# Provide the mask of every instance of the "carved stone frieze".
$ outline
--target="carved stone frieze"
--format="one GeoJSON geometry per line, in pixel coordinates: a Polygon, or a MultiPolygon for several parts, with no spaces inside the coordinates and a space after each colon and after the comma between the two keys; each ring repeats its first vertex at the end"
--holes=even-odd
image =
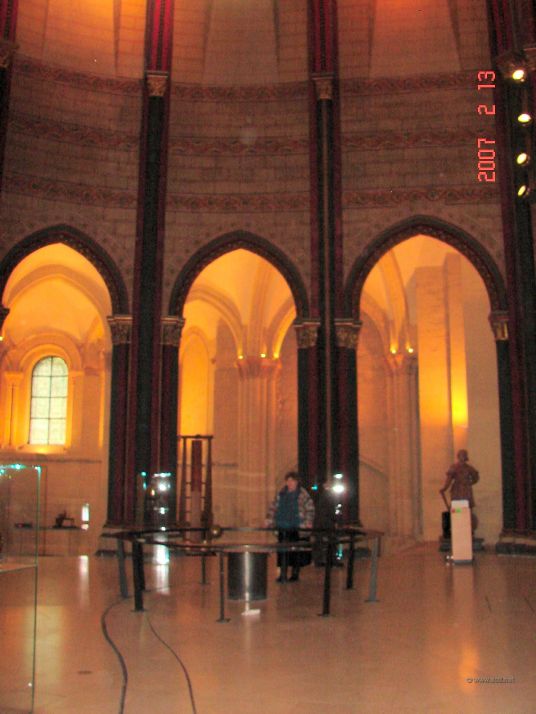
{"type": "Polygon", "coordinates": [[[298,349],[307,349],[315,346],[318,338],[318,332],[320,325],[320,320],[304,320],[302,321],[295,321],[294,325],[296,333],[298,349]]]}
{"type": "Polygon", "coordinates": [[[185,318],[174,316],[167,316],[162,318],[162,345],[177,347],[179,346],[182,332],[185,322],[185,318]]]}
{"type": "Polygon", "coordinates": [[[150,97],[161,97],[165,96],[168,87],[169,79],[169,75],[167,72],[155,71],[148,71],[146,74],[146,79],[148,91],[150,97]]]}
{"type": "Polygon", "coordinates": [[[110,328],[113,345],[129,344],[131,342],[132,326],[132,316],[128,315],[112,315],[107,318],[110,328]]]}
{"type": "Polygon", "coordinates": [[[317,99],[320,101],[331,101],[333,98],[333,90],[334,78],[332,73],[322,73],[320,74],[314,74],[312,78],[315,85],[317,99]]]}
{"type": "Polygon", "coordinates": [[[362,323],[361,321],[347,320],[339,320],[335,319],[335,325],[336,341],[339,348],[353,349],[353,350],[357,349],[358,338],[362,323]]]}
{"type": "Polygon", "coordinates": [[[508,328],[508,312],[506,311],[495,310],[490,313],[489,317],[489,321],[496,341],[506,341],[509,339],[508,328]]]}

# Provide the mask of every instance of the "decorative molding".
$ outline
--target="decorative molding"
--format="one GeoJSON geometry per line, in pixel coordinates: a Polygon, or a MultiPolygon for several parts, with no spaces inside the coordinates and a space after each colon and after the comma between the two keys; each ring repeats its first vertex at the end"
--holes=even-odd
{"type": "Polygon", "coordinates": [[[315,320],[303,320],[294,322],[294,326],[296,333],[297,343],[298,349],[308,349],[317,345],[319,326],[320,328],[320,319],[315,320]]]}
{"type": "Polygon", "coordinates": [[[112,344],[115,345],[129,344],[131,342],[132,330],[132,315],[112,315],[107,318],[110,328],[112,340],[112,344]]]}
{"type": "Polygon", "coordinates": [[[509,332],[508,328],[509,318],[508,311],[504,310],[493,310],[489,316],[489,321],[496,341],[507,341],[509,338],[509,332]]]}
{"type": "Polygon", "coordinates": [[[120,150],[137,150],[139,146],[139,136],[116,131],[110,131],[105,129],[54,121],[54,120],[13,112],[10,116],[10,131],[60,142],[65,143],[70,143],[80,146],[96,146],[100,148],[120,150]]]}
{"type": "Polygon", "coordinates": [[[179,347],[182,332],[185,322],[185,318],[174,316],[166,316],[161,319],[162,327],[162,335],[161,339],[162,345],[177,347],[179,347]]]}
{"type": "Polygon", "coordinates": [[[363,322],[345,319],[339,319],[335,318],[335,331],[337,346],[340,348],[356,350],[360,331],[363,322]]]}
{"type": "Polygon", "coordinates": [[[12,63],[15,53],[19,46],[18,43],[14,42],[4,39],[0,39],[0,68],[7,69],[12,63]]]}
{"type": "Polygon", "coordinates": [[[430,187],[422,188],[418,187],[412,188],[377,189],[358,191],[343,191],[343,208],[358,208],[381,207],[421,201],[449,204],[466,204],[499,203],[500,198],[497,186],[492,187],[473,185],[463,186],[430,187]]]}
{"type": "Polygon", "coordinates": [[[5,320],[10,312],[10,308],[4,306],[0,304],[0,331],[2,330],[5,320]]]}
{"type": "Polygon", "coordinates": [[[181,155],[194,156],[219,156],[266,155],[270,156],[279,155],[285,156],[292,155],[309,155],[309,140],[305,137],[267,137],[256,139],[254,143],[246,143],[238,137],[224,138],[182,137],[170,140],[170,152],[181,155]]]}
{"type": "Polygon", "coordinates": [[[340,82],[341,93],[347,97],[380,94],[391,94],[403,92],[424,92],[440,90],[462,89],[474,91],[475,87],[475,70],[462,72],[425,74],[406,77],[383,77],[372,79],[347,79],[340,82]]]}
{"type": "Polygon", "coordinates": [[[169,80],[169,72],[152,70],[146,72],[146,76],[145,76],[149,97],[164,97],[168,88],[169,80]]]}
{"type": "Polygon", "coordinates": [[[268,378],[272,376],[276,370],[280,368],[281,364],[279,359],[264,358],[255,356],[244,356],[236,361],[240,377],[245,379],[260,378],[268,378]]]}
{"type": "Polygon", "coordinates": [[[334,77],[332,73],[319,73],[312,75],[312,79],[315,86],[316,96],[318,101],[332,101],[334,89],[334,77]]]}
{"type": "MultiPolygon", "coordinates": [[[[342,136],[343,149],[376,150],[441,146],[456,146],[474,144],[477,138],[482,136],[482,129],[441,129],[434,131],[409,131],[405,132],[389,131],[370,133],[350,133],[342,136]]],[[[486,130],[486,136],[494,138],[494,132],[486,130]]]]}
{"type": "Polygon", "coordinates": [[[184,100],[214,102],[218,103],[227,101],[232,103],[243,101],[252,102],[286,100],[306,100],[308,95],[308,82],[292,82],[267,85],[243,85],[216,86],[180,83],[174,83],[171,90],[174,97],[184,100]]]}
{"type": "Polygon", "coordinates": [[[14,62],[14,69],[20,74],[40,82],[48,82],[52,81],[62,83],[81,90],[128,95],[141,95],[141,81],[137,79],[121,79],[111,78],[79,72],[52,65],[47,65],[30,58],[17,55],[14,62]]]}
{"type": "Polygon", "coordinates": [[[167,203],[168,210],[180,212],[215,212],[219,213],[264,212],[288,212],[297,211],[301,212],[308,211],[310,206],[309,193],[305,191],[298,193],[287,193],[229,194],[173,194],[169,196],[167,203]]]}

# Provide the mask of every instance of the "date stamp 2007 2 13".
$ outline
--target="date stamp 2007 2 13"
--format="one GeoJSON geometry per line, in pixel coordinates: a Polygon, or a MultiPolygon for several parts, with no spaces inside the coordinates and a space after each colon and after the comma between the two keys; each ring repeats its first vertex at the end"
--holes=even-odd
{"type": "MultiPolygon", "coordinates": [[[[477,178],[479,182],[495,182],[496,178],[495,145],[495,140],[484,137],[477,137],[477,143],[478,169],[477,178]]],[[[477,72],[477,91],[495,89],[495,72],[491,70],[483,70],[477,72]]],[[[495,116],[495,103],[479,103],[477,106],[477,114],[484,116],[495,116]]]]}

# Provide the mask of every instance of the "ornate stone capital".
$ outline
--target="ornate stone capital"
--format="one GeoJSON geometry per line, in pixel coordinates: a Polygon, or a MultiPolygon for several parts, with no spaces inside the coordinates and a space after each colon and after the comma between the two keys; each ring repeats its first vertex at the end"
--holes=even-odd
{"type": "Polygon", "coordinates": [[[353,349],[353,350],[357,349],[358,338],[360,330],[362,326],[362,322],[358,321],[342,319],[335,319],[335,330],[337,346],[340,348],[353,349]]]}
{"type": "Polygon", "coordinates": [[[508,51],[496,57],[496,63],[504,79],[510,79],[514,69],[525,65],[524,58],[519,54],[512,51],[508,51]]]}
{"type": "Polygon", "coordinates": [[[146,80],[148,91],[150,97],[163,97],[166,93],[168,87],[169,73],[154,70],[146,72],[146,80]]]}
{"type": "Polygon", "coordinates": [[[128,315],[113,315],[107,317],[110,328],[113,345],[128,344],[131,342],[132,325],[132,316],[128,315]]]}
{"type": "Polygon", "coordinates": [[[509,340],[508,327],[509,316],[507,311],[492,311],[489,316],[489,321],[496,341],[505,341],[509,340]]]}
{"type": "Polygon", "coordinates": [[[320,320],[304,320],[302,321],[295,321],[294,324],[297,339],[298,349],[307,349],[315,346],[317,342],[318,332],[320,325],[320,320]]]}
{"type": "Polygon", "coordinates": [[[277,359],[265,358],[254,356],[245,356],[238,359],[237,362],[240,378],[267,378],[274,374],[276,370],[280,368],[280,361],[277,359]]]}
{"type": "Polygon", "coordinates": [[[15,52],[19,46],[17,43],[4,39],[0,39],[0,68],[7,69],[11,65],[15,52]]]}
{"type": "Polygon", "coordinates": [[[317,100],[320,101],[331,101],[333,98],[333,90],[334,78],[332,73],[320,73],[311,75],[315,85],[317,100]]]}
{"type": "Polygon", "coordinates": [[[0,331],[1,331],[6,318],[10,311],[10,309],[0,304],[0,331]]]}
{"type": "Polygon", "coordinates": [[[536,71],[536,45],[529,46],[524,46],[524,54],[526,58],[527,67],[529,71],[534,72],[536,71]]]}
{"type": "Polygon", "coordinates": [[[185,322],[184,318],[176,316],[167,316],[162,318],[162,335],[161,339],[162,345],[177,347],[179,346],[182,332],[185,322]]]}

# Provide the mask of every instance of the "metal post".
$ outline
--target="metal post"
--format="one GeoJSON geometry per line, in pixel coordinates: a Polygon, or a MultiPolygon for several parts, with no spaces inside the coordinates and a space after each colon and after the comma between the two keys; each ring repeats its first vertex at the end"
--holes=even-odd
{"type": "Polygon", "coordinates": [[[227,622],[231,619],[225,617],[225,587],[224,556],[224,552],[220,550],[219,557],[219,573],[220,595],[220,616],[217,622],[227,622]]]}
{"type": "Polygon", "coordinates": [[[201,582],[202,586],[207,584],[206,571],[206,554],[204,551],[201,555],[201,582]]]}
{"type": "Polygon", "coordinates": [[[366,602],[378,602],[376,595],[377,593],[377,577],[378,563],[379,541],[379,536],[375,536],[373,543],[371,562],[371,566],[369,588],[369,595],[366,602]]]}
{"type": "Polygon", "coordinates": [[[330,616],[330,595],[331,575],[331,571],[333,556],[333,545],[331,533],[329,533],[326,554],[326,559],[324,575],[323,605],[322,616],[330,616]]]}
{"type": "Polygon", "coordinates": [[[118,568],[119,579],[120,593],[122,598],[128,598],[128,589],[126,576],[125,557],[125,550],[124,541],[120,538],[116,539],[117,544],[117,548],[116,552],[117,554],[118,568]]]}
{"type": "Polygon", "coordinates": [[[350,538],[348,556],[347,572],[346,589],[353,589],[354,581],[354,563],[355,549],[354,534],[350,534],[350,538]]]}
{"type": "Polygon", "coordinates": [[[142,542],[136,539],[134,539],[132,543],[132,563],[135,607],[135,611],[144,611],[143,600],[143,591],[145,588],[145,582],[143,570],[143,549],[142,542]]]}

